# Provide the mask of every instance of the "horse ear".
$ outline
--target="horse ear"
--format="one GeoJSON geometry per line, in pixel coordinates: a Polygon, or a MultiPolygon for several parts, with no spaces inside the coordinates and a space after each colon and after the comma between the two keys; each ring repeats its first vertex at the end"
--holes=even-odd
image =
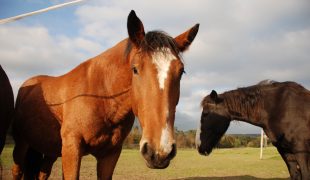
{"type": "Polygon", "coordinates": [[[211,99],[215,101],[216,102],[218,98],[218,95],[216,91],[214,90],[212,90],[212,92],[210,94],[211,99]]]}
{"type": "Polygon", "coordinates": [[[141,42],[144,38],[145,35],[143,23],[141,21],[136,15],[135,11],[133,10],[131,10],[130,14],[128,16],[127,22],[127,26],[129,38],[133,44],[137,47],[139,47],[141,42]]]}
{"type": "Polygon", "coordinates": [[[181,52],[182,52],[188,49],[188,48],[192,42],[195,38],[198,32],[199,28],[199,24],[197,24],[191,28],[187,31],[174,38],[176,42],[177,46],[181,52]]]}
{"type": "Polygon", "coordinates": [[[216,91],[214,90],[212,90],[212,92],[210,94],[211,101],[212,100],[216,103],[214,104],[218,104],[224,101],[223,100],[223,99],[219,97],[216,91]]]}

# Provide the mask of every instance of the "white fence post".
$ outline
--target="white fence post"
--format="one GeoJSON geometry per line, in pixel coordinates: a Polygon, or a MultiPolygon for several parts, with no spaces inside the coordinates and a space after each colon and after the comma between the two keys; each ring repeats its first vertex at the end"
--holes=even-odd
{"type": "Polygon", "coordinates": [[[261,136],[260,147],[260,159],[263,159],[263,152],[264,138],[264,132],[262,128],[261,132],[261,136]]]}

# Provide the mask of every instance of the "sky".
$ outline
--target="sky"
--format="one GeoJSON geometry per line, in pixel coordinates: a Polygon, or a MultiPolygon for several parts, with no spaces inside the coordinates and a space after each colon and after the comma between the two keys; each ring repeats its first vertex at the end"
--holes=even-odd
{"type": "MultiPolygon", "coordinates": [[[[30,77],[41,74],[58,76],[67,72],[86,60],[104,51],[127,37],[126,21],[130,10],[134,10],[143,23],[146,31],[157,30],[162,30],[174,37],[185,31],[197,23],[200,23],[200,29],[189,50],[183,54],[186,74],[181,81],[181,96],[177,108],[175,124],[177,128],[183,130],[196,129],[200,120],[201,110],[200,103],[203,97],[209,94],[213,89],[220,93],[240,87],[253,85],[265,79],[271,79],[277,81],[295,81],[310,90],[310,1],[306,0],[196,0],[147,0],[87,0],[85,2],[25,18],[14,22],[0,25],[0,64],[7,73],[13,86],[15,96],[22,83],[30,77]]],[[[0,0],[0,19],[5,18],[36,10],[68,1],[64,0],[0,0]]],[[[260,128],[241,122],[233,122],[227,133],[237,134],[260,133],[260,128]]]]}

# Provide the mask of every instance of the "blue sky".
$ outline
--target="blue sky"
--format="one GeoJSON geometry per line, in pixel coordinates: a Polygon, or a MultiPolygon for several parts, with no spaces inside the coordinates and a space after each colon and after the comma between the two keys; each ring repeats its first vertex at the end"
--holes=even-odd
{"type": "MultiPolygon", "coordinates": [[[[61,8],[37,15],[20,20],[22,24],[26,24],[29,26],[43,25],[48,29],[51,35],[64,34],[71,37],[78,36],[78,30],[79,24],[74,13],[79,6],[72,5],[70,6],[66,6],[65,8],[61,8]]],[[[61,1],[63,0],[56,1],[28,0],[0,0],[0,18],[6,18],[34,11],[52,6],[61,3],[68,2],[70,1],[61,1]]]]}
{"type": "MultiPolygon", "coordinates": [[[[198,123],[201,110],[199,106],[201,99],[213,89],[222,92],[255,84],[264,79],[273,79],[277,81],[295,81],[310,89],[309,71],[310,67],[310,1],[304,0],[297,1],[285,0],[270,1],[266,0],[233,0],[229,1],[219,0],[173,0],[169,1],[161,0],[151,0],[147,1],[137,0],[120,0],[110,1],[90,0],[85,2],[33,16],[11,23],[0,25],[0,63],[8,74],[14,88],[15,96],[20,84],[30,77],[39,74],[60,75],[65,73],[85,60],[102,52],[127,37],[126,20],[130,10],[134,9],[144,24],[145,30],[163,30],[173,36],[183,32],[195,24],[200,22],[200,29],[197,36],[190,49],[184,53],[185,69],[187,73],[183,78],[181,84],[181,96],[177,111],[176,125],[181,129],[195,129],[198,123]]],[[[0,18],[5,18],[36,10],[67,1],[59,0],[44,1],[40,0],[0,0],[0,18]]],[[[243,123],[232,123],[228,133],[259,133],[259,129],[243,123]]]]}

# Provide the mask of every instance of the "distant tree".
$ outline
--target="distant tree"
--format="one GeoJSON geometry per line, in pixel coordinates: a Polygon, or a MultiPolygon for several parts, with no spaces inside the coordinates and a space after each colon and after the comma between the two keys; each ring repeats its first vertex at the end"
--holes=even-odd
{"type": "Polygon", "coordinates": [[[241,144],[239,145],[242,147],[247,147],[248,143],[254,138],[247,135],[239,135],[238,138],[239,139],[241,144]]]}
{"type": "Polygon", "coordinates": [[[186,147],[191,148],[195,148],[195,141],[196,131],[194,130],[190,130],[185,132],[186,140],[186,147]]]}
{"type": "Polygon", "coordinates": [[[123,144],[123,147],[126,148],[135,148],[139,146],[139,142],[141,138],[142,135],[141,134],[140,130],[138,126],[135,126],[131,131],[127,137],[126,138],[123,144]]]}
{"type": "Polygon", "coordinates": [[[186,137],[183,131],[176,131],[175,134],[176,138],[174,139],[176,139],[176,143],[178,148],[185,148],[186,146],[186,137]]]}
{"type": "Polygon", "coordinates": [[[255,138],[248,142],[247,147],[260,147],[260,137],[256,137],[258,138],[255,138]]]}
{"type": "Polygon", "coordinates": [[[135,126],[132,131],[131,134],[132,132],[133,140],[133,144],[139,144],[139,142],[141,138],[141,136],[142,136],[138,126],[135,126]]]}
{"type": "Polygon", "coordinates": [[[218,145],[219,148],[230,148],[234,147],[235,138],[232,136],[228,135],[224,135],[221,139],[218,145]]]}
{"type": "MultiPolygon", "coordinates": [[[[224,135],[221,139],[217,146],[217,148],[225,148],[244,147],[259,147],[260,145],[260,137],[255,135],[224,135]]],[[[174,135],[176,142],[178,148],[195,148],[195,141],[196,131],[194,130],[185,131],[179,130],[175,127],[175,133],[174,135]]],[[[138,148],[139,146],[139,142],[142,136],[141,131],[138,125],[137,125],[132,128],[132,129],[130,133],[126,139],[125,140],[124,144],[124,148],[138,148]]]]}
{"type": "Polygon", "coordinates": [[[233,144],[233,147],[242,147],[241,144],[241,142],[239,138],[237,138],[239,137],[235,138],[235,140],[233,144]]]}

